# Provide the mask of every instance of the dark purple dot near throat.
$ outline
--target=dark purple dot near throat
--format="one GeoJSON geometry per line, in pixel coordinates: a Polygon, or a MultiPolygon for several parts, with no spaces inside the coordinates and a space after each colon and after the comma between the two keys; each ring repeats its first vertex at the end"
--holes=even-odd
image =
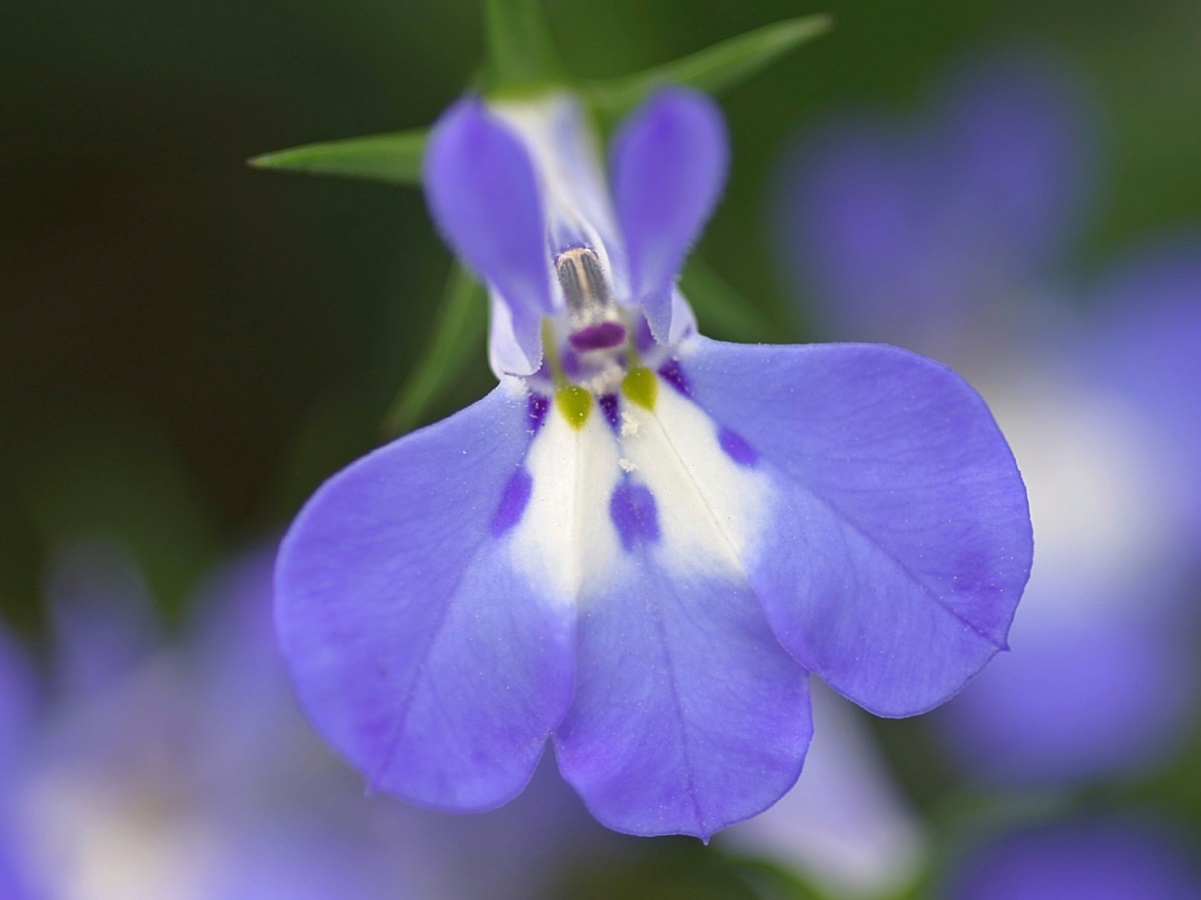
{"type": "Polygon", "coordinates": [[[691,396],[689,383],[686,375],[677,359],[671,359],[659,368],[659,375],[679,393],[684,396],[691,396]]]}
{"type": "Polygon", "coordinates": [[[738,434],[732,430],[722,426],[719,432],[718,439],[723,451],[734,461],[743,466],[752,466],[758,461],[758,455],[755,449],[738,434]]]}
{"type": "Polygon", "coordinates": [[[532,476],[523,468],[519,468],[511,477],[503,490],[500,502],[493,517],[490,528],[491,534],[498,538],[518,524],[529,501],[532,491],[532,476]]]}
{"type": "Polygon", "coordinates": [[[611,497],[609,509],[610,516],[616,528],[623,547],[627,551],[635,550],[647,542],[656,542],[660,536],[657,508],[653,494],[646,486],[625,480],[617,486],[611,497]]]}
{"type": "Polygon", "coordinates": [[[550,399],[544,395],[532,391],[528,398],[528,414],[529,430],[536,433],[544,422],[550,406],[550,399]]]}
{"type": "Polygon", "coordinates": [[[610,426],[617,433],[620,427],[620,413],[618,397],[614,394],[605,394],[600,397],[598,403],[610,426]]]}

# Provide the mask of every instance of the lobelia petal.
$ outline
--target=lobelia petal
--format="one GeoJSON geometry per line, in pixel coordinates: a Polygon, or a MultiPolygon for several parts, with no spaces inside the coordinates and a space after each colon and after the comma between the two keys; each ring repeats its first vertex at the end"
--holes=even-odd
{"type": "Polygon", "coordinates": [[[563,716],[571,697],[574,610],[553,587],[513,561],[515,535],[531,491],[523,457],[545,413],[515,379],[507,379],[487,397],[446,420],[379,449],[328,480],[304,508],[283,541],[276,572],[276,625],[301,703],[324,737],[369,777],[371,784],[421,804],[459,811],[497,807],[520,792],[532,774],[551,730],[563,716]]]}
{"type": "Polygon", "coordinates": [[[707,838],[719,829],[770,807],[796,781],[812,734],[806,672],[781,648],[738,562],[737,549],[767,525],[756,516],[763,508],[762,479],[744,470],[721,449],[718,431],[704,414],[657,378],[652,411],[633,403],[620,413],[620,443],[610,438],[610,450],[621,450],[603,497],[610,538],[592,537],[580,584],[576,693],[570,712],[555,734],[560,770],[600,821],[613,829],[640,835],[683,833],[707,838]],[[716,510],[700,485],[727,502],[716,510]]]}
{"type": "Polygon", "coordinates": [[[787,791],[798,777],[813,732],[808,707],[807,674],[783,651],[770,629],[754,594],[744,582],[670,577],[646,556],[615,572],[609,593],[596,597],[596,611],[580,621],[577,697],[556,736],[560,771],[582,796],[591,813],[609,828],[637,835],[689,834],[706,839],[723,827],[762,812],[787,791]]]}
{"type": "Polygon", "coordinates": [[[1008,629],[1030,570],[1032,541],[1025,490],[1010,451],[983,401],[961,378],[942,365],[903,350],[881,345],[739,346],[696,338],[681,347],[680,362],[691,395],[716,421],[739,435],[745,457],[764,467],[775,479],[778,523],[743,559],[751,583],[763,602],[778,637],[800,662],[865,709],[884,716],[906,716],[926,711],[954,694],[1004,645],[1008,629]]]}
{"type": "Polygon", "coordinates": [[[681,88],[662,88],[623,124],[613,141],[611,161],[613,191],[629,264],[632,303],[641,303],[657,341],[670,344],[680,337],[680,329],[672,314],[672,288],[686,254],[710,216],[723,187],[728,165],[728,141],[722,116],[716,105],[705,94],[681,88]]]}
{"type": "Polygon", "coordinates": [[[587,112],[570,94],[556,93],[543,98],[522,100],[499,104],[494,110],[521,140],[541,186],[547,240],[552,254],[576,247],[589,247],[599,256],[617,291],[625,282],[625,264],[615,215],[600,160],[599,152],[587,123],[587,112]]]}
{"type": "Polygon", "coordinates": [[[468,97],[449,107],[432,129],[424,165],[424,179],[428,203],[439,229],[458,256],[492,287],[506,307],[514,347],[504,356],[510,374],[531,374],[541,363],[540,317],[553,309],[543,205],[530,158],[519,138],[475,98],[468,97]]]}

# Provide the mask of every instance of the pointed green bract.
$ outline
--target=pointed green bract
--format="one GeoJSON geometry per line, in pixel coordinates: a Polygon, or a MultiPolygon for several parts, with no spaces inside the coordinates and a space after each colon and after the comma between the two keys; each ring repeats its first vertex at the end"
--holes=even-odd
{"type": "Polygon", "coordinates": [[[462,372],[467,361],[477,356],[484,338],[487,319],[486,298],[483,286],[463,267],[456,264],[449,278],[432,335],[423,354],[412,369],[385,418],[384,429],[391,436],[407,432],[417,425],[431,404],[462,372]]]}
{"type": "Polygon", "coordinates": [[[693,254],[685,266],[680,281],[681,289],[689,301],[705,334],[743,343],[776,342],[787,338],[787,329],[783,329],[750,303],[711,269],[697,254],[693,254]]]}
{"type": "Polygon", "coordinates": [[[621,117],[640,104],[645,97],[658,86],[669,83],[686,85],[711,93],[717,93],[742,81],[784,54],[829,30],[832,25],[832,17],[822,14],[781,21],[719,43],[689,56],[627,76],[586,84],[582,87],[583,93],[598,113],[610,121],[621,117]]]}
{"type": "Polygon", "coordinates": [[[564,71],[553,43],[538,0],[486,0],[486,17],[488,56],[487,76],[489,93],[502,95],[546,88],[565,80],[564,71]]]}
{"type": "Polygon", "coordinates": [[[420,186],[422,174],[422,161],[428,129],[415,129],[410,131],[386,133],[305,145],[260,155],[248,161],[254,168],[294,171],[368,179],[408,186],[420,186]]]}
{"type": "MultiPolygon", "coordinates": [[[[652,90],[665,83],[683,84],[714,93],[740,82],[785,53],[828,30],[833,22],[828,15],[815,15],[775,23],[718,44],[690,56],[628,76],[583,85],[580,90],[596,112],[610,123],[636,107],[652,90]]],[[[254,168],[325,174],[365,179],[407,186],[421,186],[422,161],[429,129],[414,129],[304,145],[259,155],[247,161],[254,168]]],[[[489,95],[506,96],[549,89],[567,81],[537,0],[486,0],[489,58],[487,88],[489,95]]]]}

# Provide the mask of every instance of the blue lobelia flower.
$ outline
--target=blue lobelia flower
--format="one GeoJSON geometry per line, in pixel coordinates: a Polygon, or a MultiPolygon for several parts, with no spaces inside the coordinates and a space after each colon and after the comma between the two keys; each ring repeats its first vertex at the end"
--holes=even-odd
{"type": "Polygon", "coordinates": [[[431,210],[448,243],[491,289],[490,359],[500,383],[488,396],[450,418],[377,450],[327,481],[302,511],[282,544],[276,574],[278,631],[302,703],[319,730],[379,788],[420,804],[463,811],[495,808],[521,792],[551,737],[561,771],[601,823],[632,834],[709,834],[771,806],[797,779],[812,732],[807,684],[810,671],[865,708],[886,717],[920,713],[948,699],[1001,648],[1029,570],[1032,543],[1025,492],[1010,451],[979,396],[950,369],[905,351],[876,345],[738,346],[703,339],[674,278],[721,191],[728,157],[723,121],[711,100],[682,88],[657,92],[620,127],[611,147],[612,192],[606,187],[580,107],[566,94],[489,105],[469,96],[448,109],[432,131],[424,175],[431,210]]]}
{"type": "Polygon", "coordinates": [[[1201,875],[1196,866],[1195,839],[1166,823],[1142,819],[1101,816],[1091,818],[1075,817],[1005,834],[977,848],[956,863],[938,895],[949,900],[1131,900],[1154,897],[1158,900],[1187,900],[1201,895],[1201,875]]]}

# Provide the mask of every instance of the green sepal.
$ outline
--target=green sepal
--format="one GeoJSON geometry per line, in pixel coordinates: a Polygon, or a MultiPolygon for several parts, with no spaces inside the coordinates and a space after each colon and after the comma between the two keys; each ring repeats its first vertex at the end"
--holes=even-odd
{"type": "Polygon", "coordinates": [[[711,93],[718,93],[741,82],[786,53],[829,30],[834,22],[829,15],[819,14],[777,22],[721,42],[689,56],[633,74],[603,81],[585,83],[581,88],[583,94],[601,118],[612,121],[623,116],[640,104],[651,91],[664,84],[681,84],[711,93]]]}
{"type": "Polygon", "coordinates": [[[465,365],[483,349],[487,318],[486,295],[482,284],[457,262],[449,277],[434,325],[433,334],[425,346],[425,351],[414,365],[384,419],[383,430],[390,436],[402,435],[419,423],[433,401],[463,373],[465,365]]]}
{"type": "Polygon", "coordinates": [[[538,0],[486,0],[486,20],[487,60],[484,90],[493,97],[542,91],[566,81],[565,71],[556,50],[538,0]]]}
{"type": "Polygon", "coordinates": [[[696,316],[702,332],[708,335],[743,343],[778,342],[784,339],[780,336],[787,332],[748,301],[711,269],[697,254],[693,254],[686,263],[680,279],[681,290],[687,298],[696,316]]]}
{"type": "Polygon", "coordinates": [[[256,168],[293,171],[368,179],[406,186],[420,186],[422,179],[422,161],[429,130],[422,128],[405,131],[384,133],[340,140],[310,144],[264,154],[248,160],[248,164],[256,168]]]}

